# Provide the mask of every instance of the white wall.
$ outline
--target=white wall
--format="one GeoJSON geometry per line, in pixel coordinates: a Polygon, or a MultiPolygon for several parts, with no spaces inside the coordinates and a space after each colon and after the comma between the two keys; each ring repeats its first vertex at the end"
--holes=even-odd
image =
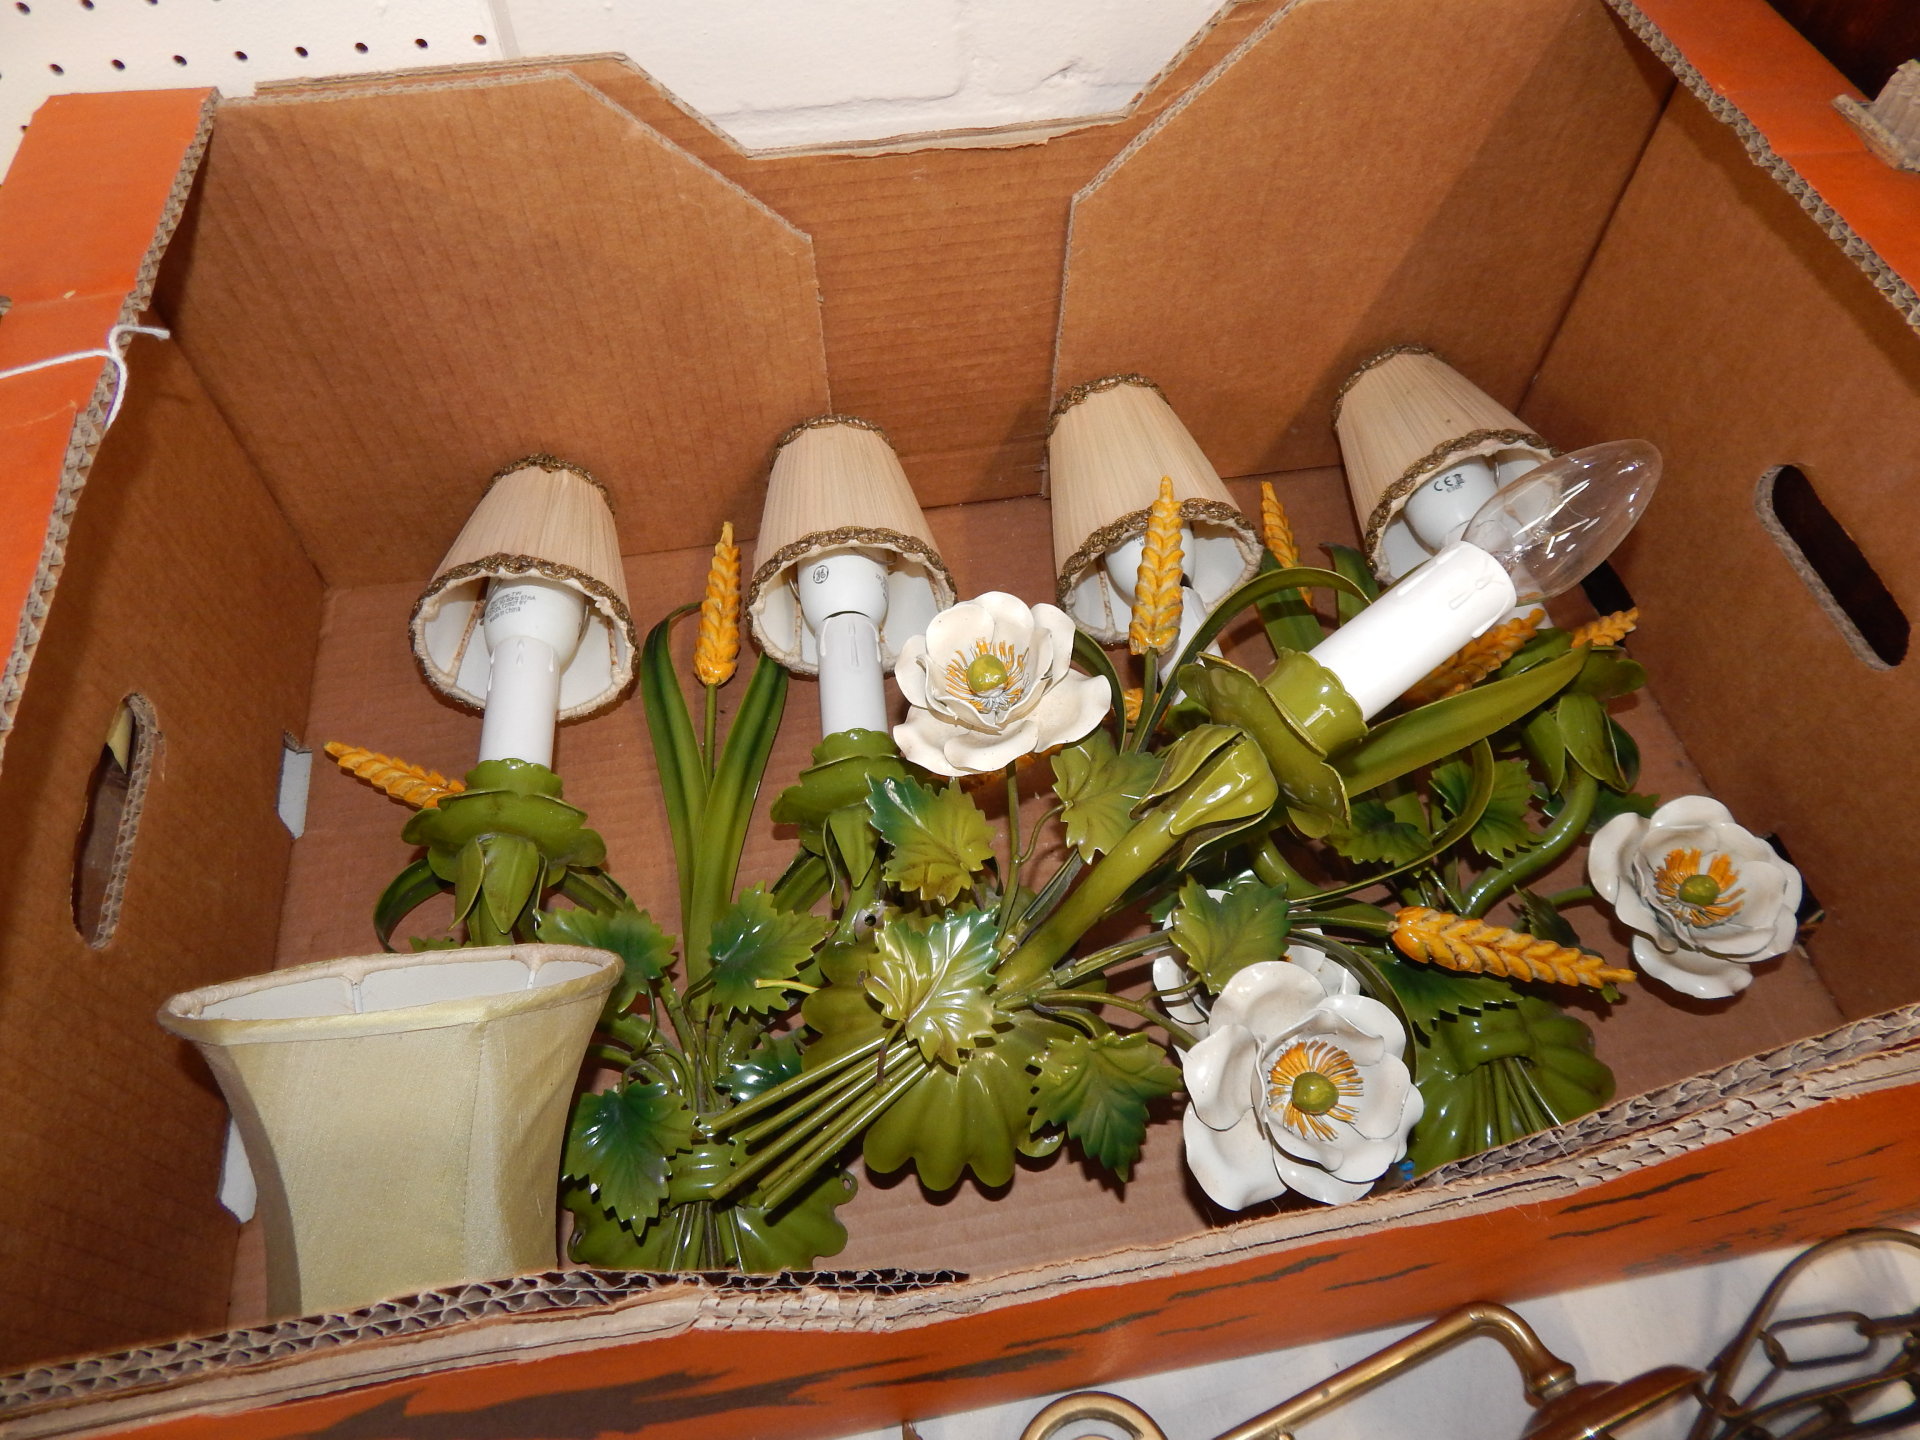
{"type": "Polygon", "coordinates": [[[61,92],[213,85],[230,95],[248,94],[260,81],[553,54],[622,51],[747,149],[805,146],[1097,115],[1121,110],[1202,28],[1221,0],[686,0],[0,0],[0,165],[10,158],[23,125],[44,97],[61,92]]]}

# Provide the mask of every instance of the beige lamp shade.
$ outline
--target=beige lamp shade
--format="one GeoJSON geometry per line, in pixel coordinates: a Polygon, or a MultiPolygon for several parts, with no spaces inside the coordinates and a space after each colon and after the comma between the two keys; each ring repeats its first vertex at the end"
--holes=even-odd
{"type": "Polygon", "coordinates": [[[609,952],[574,947],[526,945],[363,956],[301,966],[176,995],[158,1013],[161,1025],[195,1043],[221,1085],[255,1175],[266,1245],[270,1305],[276,1317],[346,1310],[393,1295],[554,1266],[556,1257],[558,1169],[570,1102],[592,1028],[621,965],[609,952]]]}
{"type": "Polygon", "coordinates": [[[776,446],[756,550],[758,559],[748,595],[749,620],[758,647],[795,673],[818,673],[818,641],[803,617],[796,580],[808,563],[832,551],[866,550],[887,567],[887,612],[879,634],[883,663],[892,668],[904,643],[956,600],[953,580],[936,547],[899,459],[879,427],[855,417],[828,414],[802,423],[783,436],[776,446]]]}
{"type": "Polygon", "coordinates": [[[1163,477],[1169,477],[1193,542],[1183,564],[1192,587],[1208,610],[1258,571],[1260,546],[1253,529],[1233,501],[1223,482],[1155,384],[1140,375],[1115,375],[1074,387],[1056,404],[1049,440],[1049,467],[1057,599],[1078,626],[1104,645],[1125,642],[1132,606],[1113,586],[1101,561],[1109,550],[1143,534],[1163,477]]]}
{"type": "Polygon", "coordinates": [[[571,720],[590,714],[617,700],[634,677],[636,642],[612,511],[605,488],[585,470],[548,455],[534,455],[510,464],[497,472],[413,610],[410,627],[413,648],[426,679],[435,689],[466,706],[485,707],[491,659],[482,625],[489,583],[496,579],[543,579],[563,584],[587,598],[587,626],[577,652],[561,677],[558,719],[571,720]]]}
{"type": "Polygon", "coordinates": [[[1424,346],[1403,344],[1372,357],[1346,380],[1335,402],[1334,420],[1366,555],[1383,579],[1398,575],[1427,554],[1398,521],[1408,499],[1427,479],[1471,457],[1486,457],[1504,481],[1547,460],[1555,453],[1545,440],[1424,346]]]}

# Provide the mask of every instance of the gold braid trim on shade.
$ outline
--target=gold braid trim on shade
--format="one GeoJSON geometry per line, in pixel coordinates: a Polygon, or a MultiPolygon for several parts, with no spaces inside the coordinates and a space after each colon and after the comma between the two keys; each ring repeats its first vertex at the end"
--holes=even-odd
{"type": "Polygon", "coordinates": [[[1364,374],[1400,354],[1424,354],[1446,363],[1445,358],[1440,352],[1426,345],[1417,343],[1405,343],[1391,346],[1375,354],[1360,364],[1339,386],[1331,406],[1331,418],[1336,426],[1347,395],[1364,374]]]}
{"type": "MultiPolygon", "coordinates": [[[[606,606],[612,620],[625,637],[629,655],[638,655],[640,648],[635,626],[625,601],[601,580],[575,567],[530,556],[496,553],[449,569],[436,576],[416,602],[409,616],[409,631],[413,634],[427,603],[447,589],[471,579],[532,575],[556,582],[576,585],[606,606]]],[[[448,684],[442,683],[434,674],[417,644],[413,648],[418,669],[431,688],[463,705],[470,705],[448,684]]],[[[625,683],[587,713],[597,713],[619,702],[637,678],[637,667],[629,671],[625,683]]],[[[476,605],[468,629],[480,622],[483,606],[476,605]]]]}
{"type": "MultiPolygon", "coordinates": [[[[1072,585],[1079,575],[1109,550],[1145,530],[1152,509],[1148,507],[1124,515],[1091,533],[1064,565],[1056,578],[1056,603],[1065,609],[1068,605],[1072,585]]],[[[1229,528],[1251,540],[1251,526],[1237,507],[1225,502],[1201,499],[1178,501],[1180,519],[1184,521],[1205,521],[1229,528]]]]}
{"type": "Polygon", "coordinates": [[[437,808],[444,798],[465,792],[464,782],[412,763],[364,748],[333,741],[324,745],[324,751],[341,769],[393,798],[417,809],[437,808]]]}
{"type": "Polygon", "coordinates": [[[610,512],[616,509],[613,495],[605,484],[583,467],[549,454],[542,452],[526,456],[501,467],[489,477],[482,490],[482,497],[501,480],[524,469],[535,468],[550,472],[561,471],[572,474],[594,486],[606,501],[610,512]]]}
{"type": "Polygon", "coordinates": [[[696,674],[703,685],[714,686],[726,683],[735,672],[739,650],[740,610],[740,554],[734,542],[732,522],[723,522],[721,538],[715,545],[700,609],[700,620],[694,662],[696,674]]]}
{"type": "Polygon", "coordinates": [[[814,429],[842,426],[865,430],[877,434],[891,447],[892,443],[886,431],[878,424],[856,416],[834,413],[829,413],[800,421],[785,432],[775,441],[772,450],[774,455],[805,432],[814,429]]]}
{"type": "Polygon", "coordinates": [[[1179,508],[1174,499],[1172,477],[1162,477],[1159,496],[1150,508],[1138,570],[1128,636],[1129,648],[1136,655],[1165,653],[1177,639],[1181,605],[1180,583],[1183,559],[1179,508]]]}
{"type": "Polygon", "coordinates": [[[1363,551],[1370,559],[1377,553],[1382,532],[1397,512],[1401,502],[1450,457],[1493,443],[1534,448],[1556,457],[1562,453],[1535,432],[1507,429],[1475,430],[1443,443],[1413,463],[1380,495],[1368,520],[1363,540],[1363,551]]]}
{"type": "Polygon", "coordinates": [[[1392,943],[1406,957],[1458,972],[1593,987],[1635,980],[1635,971],[1608,966],[1604,958],[1485,921],[1416,905],[1396,910],[1392,943]]]}
{"type": "Polygon", "coordinates": [[[1063,415],[1092,395],[1125,385],[1132,385],[1148,389],[1165,399],[1164,391],[1158,384],[1146,376],[1131,372],[1110,375],[1075,385],[1063,394],[1050,410],[1049,437],[1063,415]]]}
{"type": "Polygon", "coordinates": [[[763,586],[788,566],[815,550],[860,546],[890,547],[910,554],[928,568],[953,593],[953,578],[932,545],[917,537],[886,527],[844,526],[832,529],[812,532],[785,546],[757,566],[749,588],[748,602],[750,606],[763,586]]]}

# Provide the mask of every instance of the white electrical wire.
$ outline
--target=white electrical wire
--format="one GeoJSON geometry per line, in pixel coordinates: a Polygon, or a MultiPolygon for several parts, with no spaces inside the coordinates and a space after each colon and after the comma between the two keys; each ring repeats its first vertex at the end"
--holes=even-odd
{"type": "Polygon", "coordinates": [[[170,332],[163,328],[123,324],[117,324],[109,329],[104,346],[97,349],[68,353],[0,371],[0,381],[68,363],[97,358],[106,360],[115,373],[112,394],[102,433],[111,428],[118,416],[126,391],[128,374],[123,351],[133,335],[143,335],[163,340],[170,338],[170,332]]]}

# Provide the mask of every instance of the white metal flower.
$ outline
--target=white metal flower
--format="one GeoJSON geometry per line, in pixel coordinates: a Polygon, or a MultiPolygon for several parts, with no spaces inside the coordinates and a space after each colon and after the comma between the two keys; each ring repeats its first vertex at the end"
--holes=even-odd
{"type": "MultiPolygon", "coordinates": [[[[1203,985],[1174,952],[1162,952],[1153,959],[1151,973],[1157,997],[1166,1014],[1197,1039],[1205,1037],[1210,1031],[1209,1013],[1203,985]]],[[[1327,995],[1355,995],[1361,993],[1357,979],[1343,965],[1308,945],[1290,945],[1282,957],[1317,978],[1327,995]]],[[[1217,899],[1226,892],[1210,889],[1208,893],[1217,899]]]]}
{"type": "Polygon", "coordinates": [[[1594,834],[1588,853],[1589,875],[1595,890],[1613,906],[1620,920],[1636,931],[1633,956],[1646,973],[1686,994],[1705,999],[1729,998],[1752,983],[1751,965],[1784,952],[1792,945],[1803,886],[1799,873],[1764,842],[1736,823],[1724,805],[1705,796],[1683,796],[1662,806],[1649,818],[1628,814],[1615,817],[1594,834]]]}
{"type": "Polygon", "coordinates": [[[906,721],[892,732],[903,754],[914,763],[948,776],[993,772],[1022,756],[1083,738],[1111,709],[1111,690],[1106,681],[1072,671],[1073,624],[1063,611],[1047,603],[1030,607],[1013,595],[995,591],[955,605],[935,616],[923,636],[911,637],[903,647],[894,675],[911,707],[906,721]]]}
{"type": "Polygon", "coordinates": [[[1310,970],[1288,960],[1249,965],[1230,980],[1211,1010],[1207,1034],[1181,1060],[1191,1102],[1182,1125],[1187,1164],[1207,1194],[1225,1208],[1238,1210],[1291,1190],[1326,1204],[1357,1200],[1406,1152],[1407,1134],[1423,1113],[1423,1101],[1404,1062],[1406,1035],[1394,1012],[1379,1002],[1354,993],[1334,993],[1310,970]]]}

